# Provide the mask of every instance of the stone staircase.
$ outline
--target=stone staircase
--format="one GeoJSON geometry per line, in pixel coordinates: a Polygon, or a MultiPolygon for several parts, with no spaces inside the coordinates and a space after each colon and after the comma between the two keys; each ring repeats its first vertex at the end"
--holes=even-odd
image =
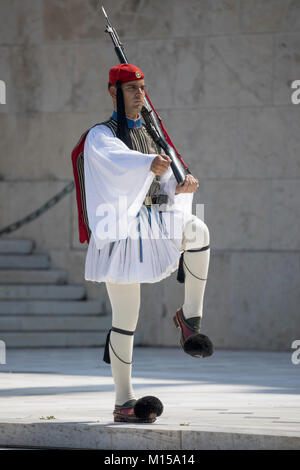
{"type": "Polygon", "coordinates": [[[68,285],[68,272],[63,269],[51,269],[49,254],[34,254],[34,241],[28,240],[0,239],[0,340],[4,341],[7,348],[21,348],[28,347],[32,348],[47,347],[96,347],[105,345],[107,332],[111,326],[111,315],[104,315],[101,311],[101,300],[87,300],[86,295],[86,287],[79,285],[68,285]]]}

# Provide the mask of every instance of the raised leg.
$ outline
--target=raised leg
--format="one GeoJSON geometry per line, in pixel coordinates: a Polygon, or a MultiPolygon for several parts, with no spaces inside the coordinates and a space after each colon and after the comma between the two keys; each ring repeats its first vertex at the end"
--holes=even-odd
{"type": "Polygon", "coordinates": [[[184,275],[185,290],[184,299],[184,303],[182,307],[185,318],[197,317],[202,318],[203,312],[203,301],[207,279],[210,257],[210,237],[207,225],[200,219],[193,215],[193,218],[187,222],[184,228],[183,245],[184,252],[182,255],[182,267],[184,275]]]}
{"type": "Polygon", "coordinates": [[[181,330],[181,334],[180,343],[185,352],[194,357],[205,357],[210,356],[213,352],[213,345],[211,341],[208,337],[200,332],[201,321],[203,314],[203,301],[208,272],[210,256],[210,239],[208,227],[202,220],[194,215],[185,225],[183,233],[182,254],[180,260],[177,280],[185,284],[185,293],[183,306],[177,310],[176,314],[173,319],[176,327],[181,330]]]}

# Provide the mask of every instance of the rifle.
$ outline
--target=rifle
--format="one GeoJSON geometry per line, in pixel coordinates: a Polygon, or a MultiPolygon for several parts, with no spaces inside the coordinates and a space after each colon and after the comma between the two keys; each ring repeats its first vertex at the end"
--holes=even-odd
{"type": "MultiPolygon", "coordinates": [[[[183,184],[186,174],[192,174],[175,148],[165,129],[161,119],[152,104],[146,92],[145,93],[144,104],[141,113],[144,119],[147,130],[153,139],[164,151],[172,160],[171,167],[178,184],[183,184]]],[[[114,47],[120,63],[129,63],[126,57],[123,44],[120,41],[116,30],[112,26],[107,14],[102,5],[102,10],[107,22],[105,31],[109,34],[115,47],[114,47]]]]}

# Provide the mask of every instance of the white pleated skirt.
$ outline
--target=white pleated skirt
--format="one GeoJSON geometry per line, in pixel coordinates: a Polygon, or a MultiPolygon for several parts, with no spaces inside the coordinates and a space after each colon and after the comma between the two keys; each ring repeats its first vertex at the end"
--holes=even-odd
{"type": "Polygon", "coordinates": [[[183,216],[181,212],[167,211],[159,211],[157,206],[146,207],[142,206],[136,218],[136,224],[134,224],[129,236],[125,239],[107,243],[100,251],[97,247],[92,233],[87,252],[85,266],[85,281],[106,282],[126,284],[137,283],[155,283],[169,276],[178,269],[179,258],[182,252],[181,248],[183,231],[183,216]]]}

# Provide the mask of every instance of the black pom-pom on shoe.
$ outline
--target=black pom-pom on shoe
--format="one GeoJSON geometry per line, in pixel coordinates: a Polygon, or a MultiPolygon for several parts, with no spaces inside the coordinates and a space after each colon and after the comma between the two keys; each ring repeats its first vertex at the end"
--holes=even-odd
{"type": "Polygon", "coordinates": [[[152,396],[146,396],[137,400],[137,401],[134,407],[134,412],[137,417],[141,419],[154,419],[162,414],[163,410],[163,405],[161,401],[156,397],[152,396]]]}
{"type": "Polygon", "coordinates": [[[214,350],[213,345],[210,339],[204,334],[199,333],[189,336],[185,341],[183,345],[184,351],[194,357],[207,357],[212,355],[214,350]]]}

